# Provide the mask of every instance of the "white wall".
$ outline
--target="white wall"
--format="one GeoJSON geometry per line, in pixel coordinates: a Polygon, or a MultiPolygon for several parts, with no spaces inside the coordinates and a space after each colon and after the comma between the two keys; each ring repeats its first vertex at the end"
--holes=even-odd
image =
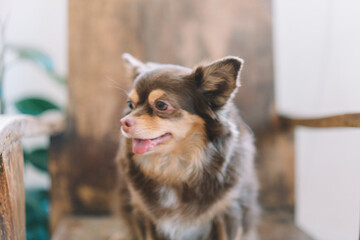
{"type": "MultiPolygon", "coordinates": [[[[67,66],[67,0],[61,0],[52,1],[44,0],[11,0],[7,5],[7,22],[5,36],[5,42],[9,44],[24,46],[34,47],[43,51],[49,55],[54,62],[56,70],[65,75],[68,71],[67,66]]],[[[23,62],[9,68],[5,76],[5,98],[11,102],[27,94],[37,93],[49,98],[60,104],[66,103],[66,92],[62,90],[53,81],[49,81],[48,77],[41,69],[34,67],[33,63],[23,62]]]]}
{"type": "MultiPolygon", "coordinates": [[[[339,113],[354,112],[360,113],[360,0],[274,0],[273,4],[275,72],[277,109],[280,113],[292,116],[320,116],[339,113]]],[[[360,129],[325,129],[298,128],[295,135],[296,149],[296,223],[316,239],[323,240],[359,240],[360,199],[359,193],[360,189],[360,129]]]]}
{"type": "MultiPolygon", "coordinates": [[[[5,42],[8,44],[32,47],[39,49],[48,54],[54,62],[56,70],[63,75],[67,75],[68,70],[67,61],[67,0],[0,0],[0,17],[6,15],[7,21],[5,35],[5,42]]],[[[25,96],[34,95],[38,95],[43,96],[61,105],[65,105],[67,97],[66,90],[53,81],[40,69],[30,62],[22,62],[12,63],[5,73],[4,92],[4,96],[8,106],[13,105],[14,101],[25,96]]],[[[48,188],[50,183],[48,176],[38,171],[34,168],[30,166],[25,168],[25,183],[26,187],[41,187],[48,188]]],[[[25,146],[29,148],[35,145],[44,145],[49,141],[46,136],[29,140],[24,142],[25,146]]],[[[7,55],[5,59],[8,63],[12,61],[13,56],[7,55]]],[[[6,112],[12,114],[15,112],[13,107],[9,107],[6,112]]]]}
{"type": "Polygon", "coordinates": [[[360,150],[359,146],[360,134],[360,129],[355,130],[351,129],[321,129],[299,128],[296,131],[296,184],[296,218],[298,225],[318,239],[329,240],[358,240],[359,228],[360,198],[360,150]]]}
{"type": "Polygon", "coordinates": [[[347,112],[360,112],[360,45],[360,1],[356,0],[273,0],[274,19],[273,17],[274,26],[275,70],[277,110],[281,113],[296,115],[322,115],[347,112]]]}

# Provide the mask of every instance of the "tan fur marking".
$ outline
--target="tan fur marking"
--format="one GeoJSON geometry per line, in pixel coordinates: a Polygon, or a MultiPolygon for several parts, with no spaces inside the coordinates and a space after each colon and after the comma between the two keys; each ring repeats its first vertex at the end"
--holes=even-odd
{"type": "Polygon", "coordinates": [[[136,105],[137,105],[139,101],[139,97],[136,91],[137,90],[132,90],[129,95],[129,99],[136,105]]]}
{"type": "Polygon", "coordinates": [[[145,222],[145,229],[146,227],[145,231],[146,237],[145,236],[146,240],[154,240],[152,236],[151,224],[149,219],[146,219],[145,222]]]}
{"type": "Polygon", "coordinates": [[[148,97],[148,101],[150,105],[153,105],[156,100],[164,95],[164,91],[159,89],[156,89],[152,91],[151,92],[148,97]]]}
{"type": "Polygon", "coordinates": [[[152,117],[148,115],[143,115],[135,119],[139,127],[139,128],[136,132],[137,137],[142,138],[154,138],[168,132],[172,134],[172,138],[169,142],[159,146],[160,150],[148,155],[135,155],[135,160],[139,163],[146,175],[166,182],[191,181],[191,178],[197,177],[203,166],[205,137],[204,121],[199,117],[184,111],[182,111],[183,116],[181,119],[173,120],[164,119],[157,117],[152,117]]]}
{"type": "MultiPolygon", "coordinates": [[[[183,115],[181,119],[170,120],[161,118],[157,116],[151,116],[147,114],[142,115],[138,117],[134,116],[132,117],[137,121],[137,126],[134,130],[134,137],[138,138],[142,138],[146,139],[158,137],[168,132],[174,136],[175,140],[179,140],[183,139],[186,144],[187,140],[183,138],[191,133],[195,131],[200,132],[205,134],[204,125],[204,121],[200,117],[191,114],[185,111],[181,111],[183,115]],[[193,130],[190,132],[188,131],[193,130]]],[[[171,150],[179,151],[179,147],[171,150]]]]}
{"type": "MultiPolygon", "coordinates": [[[[204,84],[205,90],[209,91],[213,91],[217,89],[218,89],[218,85],[219,83],[224,81],[223,78],[221,78],[217,76],[212,76],[211,74],[217,70],[218,66],[214,65],[213,65],[204,69],[204,84]]],[[[229,64],[227,65],[223,65],[220,71],[230,79],[232,78],[231,73],[233,67],[229,64]]]]}
{"type": "Polygon", "coordinates": [[[133,229],[135,233],[136,237],[136,239],[142,239],[141,229],[140,228],[137,222],[136,217],[137,216],[133,215],[131,220],[132,222],[133,229]]]}
{"type": "Polygon", "coordinates": [[[224,220],[222,216],[218,217],[217,217],[215,221],[218,237],[218,240],[228,240],[227,233],[226,234],[226,229],[224,220]]]}

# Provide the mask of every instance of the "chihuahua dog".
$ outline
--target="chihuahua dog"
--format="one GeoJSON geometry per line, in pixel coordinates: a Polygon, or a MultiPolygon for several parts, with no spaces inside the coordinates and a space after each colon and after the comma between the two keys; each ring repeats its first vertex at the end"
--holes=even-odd
{"type": "Polygon", "coordinates": [[[128,96],[129,111],[121,120],[121,129],[122,135],[117,160],[120,176],[118,193],[119,213],[126,227],[127,239],[206,240],[256,239],[256,221],[258,213],[257,196],[258,186],[254,166],[254,149],[252,132],[240,117],[232,101],[236,91],[240,84],[239,76],[244,61],[237,57],[226,57],[211,63],[191,69],[175,65],[151,63],[143,63],[129,54],[124,54],[123,58],[131,70],[133,81],[133,88],[128,96]]]}

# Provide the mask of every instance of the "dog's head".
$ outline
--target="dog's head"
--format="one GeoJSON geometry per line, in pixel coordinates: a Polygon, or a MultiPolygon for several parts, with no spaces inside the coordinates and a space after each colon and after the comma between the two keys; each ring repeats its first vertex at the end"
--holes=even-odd
{"type": "Polygon", "coordinates": [[[211,141],[223,133],[223,128],[217,114],[225,109],[228,101],[232,98],[239,83],[239,76],[243,61],[236,57],[227,57],[206,65],[199,66],[194,70],[180,66],[150,63],[143,63],[127,53],[122,56],[132,70],[134,80],[133,89],[129,92],[128,100],[129,112],[121,120],[121,131],[124,136],[132,139],[132,149],[134,154],[141,154],[157,152],[167,153],[171,151],[182,151],[181,146],[186,147],[190,141],[191,145],[202,144],[207,141],[211,141]]]}

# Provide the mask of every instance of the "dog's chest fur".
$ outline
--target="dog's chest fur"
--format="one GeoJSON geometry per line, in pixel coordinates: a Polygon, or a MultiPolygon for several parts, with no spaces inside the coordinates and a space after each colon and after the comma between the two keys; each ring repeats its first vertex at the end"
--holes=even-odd
{"type": "Polygon", "coordinates": [[[149,183],[149,186],[144,185],[140,188],[131,187],[130,189],[133,205],[151,219],[155,223],[157,230],[170,239],[207,239],[211,229],[211,221],[218,215],[228,211],[232,207],[238,205],[239,191],[238,185],[233,187],[226,191],[206,189],[205,184],[201,184],[197,187],[190,189],[186,187],[174,187],[166,185],[158,185],[149,183]],[[151,190],[148,188],[151,184],[153,187],[151,190]],[[209,190],[207,194],[204,189],[209,190]]]}
{"type": "MultiPolygon", "coordinates": [[[[194,204],[184,203],[176,190],[171,187],[163,186],[156,189],[159,199],[156,203],[150,204],[144,199],[141,198],[136,191],[132,193],[133,199],[136,199],[141,202],[134,203],[140,209],[153,219],[156,224],[156,229],[165,236],[171,239],[181,239],[185,240],[198,239],[206,239],[210,232],[211,226],[207,221],[204,222],[202,215],[190,217],[189,214],[184,214],[181,209],[190,208],[196,208],[194,204]]],[[[209,217],[208,213],[205,217],[209,217]]],[[[213,214],[216,214],[216,209],[213,214]]]]}

